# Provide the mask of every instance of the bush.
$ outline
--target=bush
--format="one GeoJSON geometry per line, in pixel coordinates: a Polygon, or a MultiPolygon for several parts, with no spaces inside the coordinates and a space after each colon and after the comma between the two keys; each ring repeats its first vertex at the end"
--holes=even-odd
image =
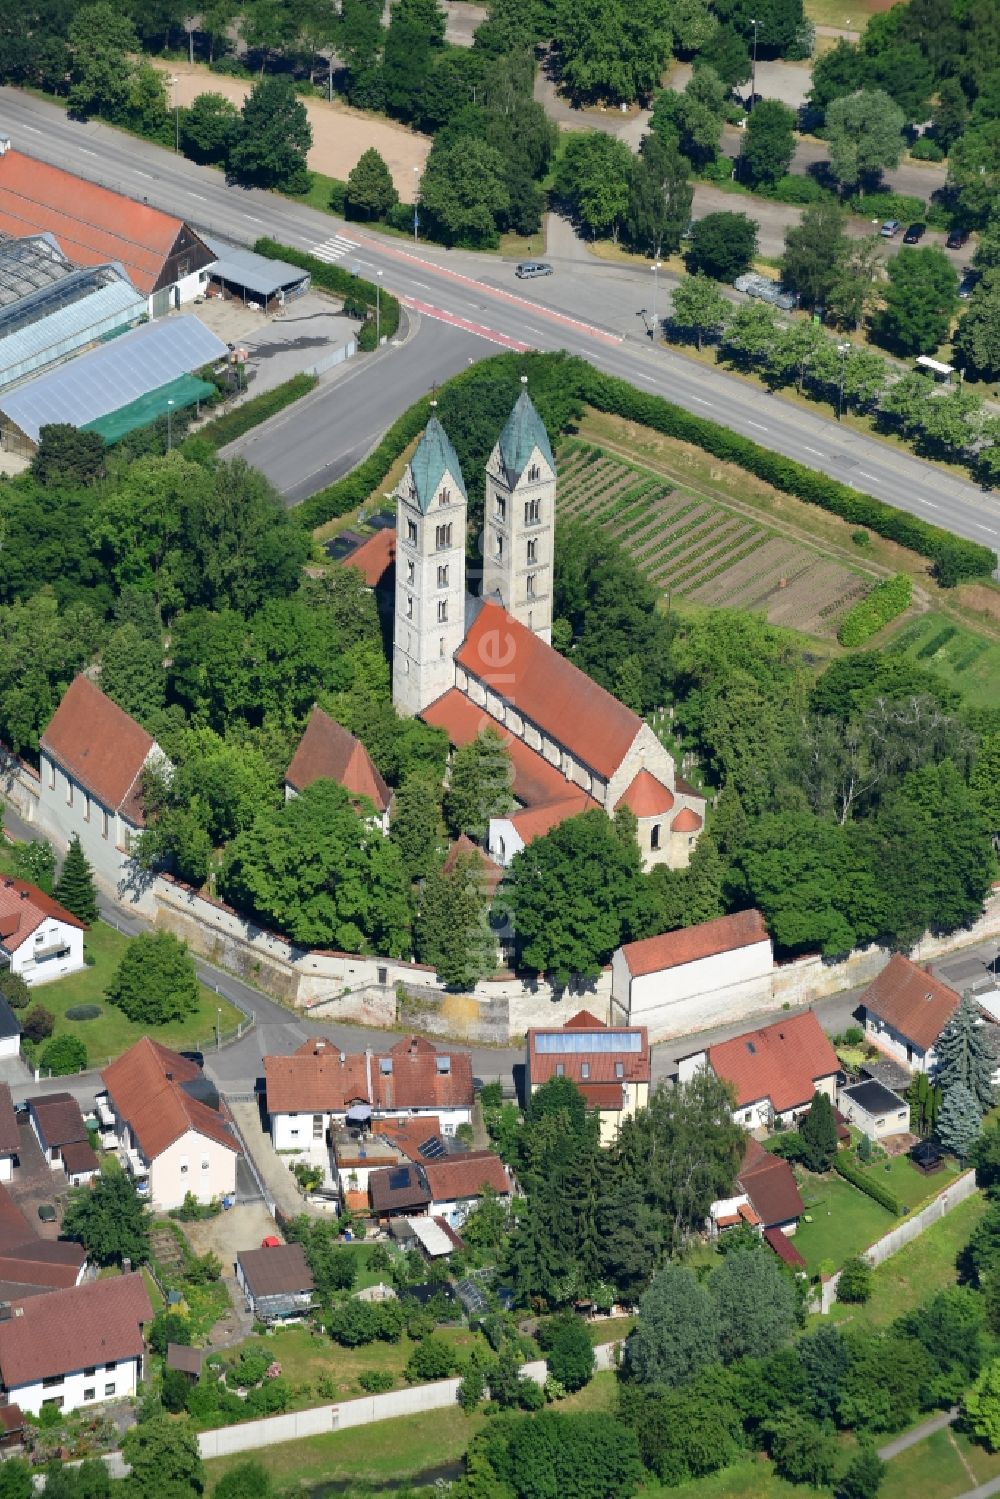
{"type": "Polygon", "coordinates": [[[946,153],[936,140],[929,136],[923,134],[912,145],[909,152],[910,156],[917,160],[933,162],[940,162],[944,160],[946,153]]]}
{"type": "Polygon", "coordinates": [[[405,1325],[405,1315],[398,1302],[392,1301],[377,1303],[349,1300],[335,1307],[329,1319],[328,1328],[331,1337],[343,1346],[354,1347],[377,1341],[398,1342],[405,1325]]]}
{"type": "Polygon", "coordinates": [[[837,1299],[842,1302],[860,1304],[867,1302],[872,1292],[872,1270],[868,1263],[861,1256],[854,1256],[845,1261],[837,1287],[837,1299]]]}
{"type": "Polygon", "coordinates": [[[263,236],[253,245],[256,253],[288,262],[309,271],[313,284],[345,299],[351,298],[362,303],[374,313],[377,295],[380,303],[381,333],[388,337],[394,336],[399,327],[400,305],[397,298],[382,288],[376,288],[375,283],[354,275],[338,266],[321,261],[310,255],[263,236]]]}
{"type": "Polygon", "coordinates": [[[39,1060],[39,1067],[55,1076],[67,1076],[78,1072],[86,1068],[88,1059],[86,1045],[76,1037],[64,1034],[53,1039],[42,1051],[39,1060]]]}
{"type": "Polygon", "coordinates": [[[809,205],[830,196],[813,177],[795,174],[786,174],[777,180],[772,187],[758,190],[759,194],[784,204],[797,205],[809,205]]]}
{"type": "Polygon", "coordinates": [[[868,595],[853,606],[844,617],[838,629],[838,640],[840,644],[850,647],[861,645],[908,608],[912,598],[912,579],[907,575],[900,574],[877,584],[868,595]]]}
{"type": "Polygon", "coordinates": [[[271,1361],[269,1354],[259,1348],[245,1348],[241,1352],[238,1360],[226,1368],[225,1379],[228,1386],[246,1388],[257,1384],[263,1379],[271,1361]]]}
{"type": "Polygon", "coordinates": [[[27,983],[21,975],[14,973],[8,969],[0,971],[0,996],[6,999],[9,1005],[16,1010],[25,1009],[31,1000],[31,990],[27,983]]]}
{"type": "Polygon", "coordinates": [[[410,1383],[424,1382],[448,1378],[453,1373],[455,1366],[455,1357],[452,1347],[442,1338],[432,1335],[425,1338],[414,1347],[405,1367],[405,1377],[410,1383]]]}
{"type": "Polygon", "coordinates": [[[214,419],[198,432],[195,441],[209,444],[212,449],[219,449],[272,417],[313,390],[318,382],[315,375],[300,373],[272,389],[252,398],[229,412],[214,419]]]}
{"type": "Polygon", "coordinates": [[[25,1038],[31,1042],[36,1044],[48,1038],[54,1030],[55,1019],[51,1012],[39,1004],[29,1011],[24,1021],[22,1030],[25,1038]]]}
{"type": "Polygon", "coordinates": [[[886,1187],[866,1173],[850,1155],[840,1152],[833,1162],[834,1170],[842,1177],[895,1215],[899,1215],[904,1211],[892,1193],[886,1187]]]}
{"type": "Polygon", "coordinates": [[[594,1357],[593,1348],[587,1327],[577,1315],[571,1312],[557,1318],[554,1324],[550,1324],[548,1341],[549,1349],[547,1359],[549,1371],[568,1392],[572,1393],[586,1385],[592,1377],[594,1369],[594,1357]]]}
{"type": "Polygon", "coordinates": [[[102,1006],[95,1004],[83,1004],[70,1007],[64,1013],[64,1018],[71,1021],[81,1022],[98,1018],[102,1013],[102,1006]]]}
{"type": "Polygon", "coordinates": [[[927,221],[928,205],[924,200],[915,196],[886,192],[861,195],[855,195],[847,200],[849,208],[855,213],[870,220],[877,218],[881,220],[892,218],[905,222],[917,220],[927,221]]]}
{"type": "Polygon", "coordinates": [[[359,1384],[366,1391],[373,1394],[387,1392],[393,1388],[395,1381],[393,1374],[386,1370],[373,1369],[364,1371],[358,1377],[359,1384]]]}
{"type": "Polygon", "coordinates": [[[161,1392],[162,1404],[167,1411],[173,1414],[178,1414],[186,1409],[190,1383],[188,1376],[178,1369],[166,1368],[163,1374],[161,1392]]]}

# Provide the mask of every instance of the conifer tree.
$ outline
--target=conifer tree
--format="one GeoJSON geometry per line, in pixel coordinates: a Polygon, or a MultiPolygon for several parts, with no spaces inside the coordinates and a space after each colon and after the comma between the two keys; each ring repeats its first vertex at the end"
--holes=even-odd
{"type": "Polygon", "coordinates": [[[964,1162],[968,1157],[981,1132],[981,1116],[977,1099],[966,1085],[960,1082],[956,1082],[945,1090],[937,1125],[937,1135],[942,1145],[964,1162]]]}
{"type": "Polygon", "coordinates": [[[963,1085],[975,1099],[981,1117],[991,1108],[996,1099],[992,1080],[996,1061],[987,1030],[980,1022],[977,1008],[971,994],[966,993],[936,1043],[935,1082],[947,1097],[957,1084],[963,1085]]]}
{"type": "Polygon", "coordinates": [[[92,869],[82,849],[78,835],[74,834],[70,842],[62,871],[55,889],[55,899],[67,910],[88,926],[92,925],[98,918],[99,913],[92,869]]]}
{"type": "Polygon", "coordinates": [[[803,1146],[803,1159],[809,1169],[818,1172],[829,1171],[835,1157],[838,1144],[837,1129],[830,1100],[826,1094],[816,1092],[810,1108],[801,1124],[799,1131],[803,1146]]]}

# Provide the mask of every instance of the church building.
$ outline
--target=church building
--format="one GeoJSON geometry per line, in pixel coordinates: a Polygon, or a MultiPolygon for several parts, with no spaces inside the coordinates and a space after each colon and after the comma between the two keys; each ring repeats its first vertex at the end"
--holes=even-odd
{"type": "Polygon", "coordinates": [[[673,757],[646,723],[552,647],[553,563],[557,474],[549,437],[527,391],[523,389],[487,463],[484,515],[482,596],[469,596],[466,585],[467,492],[456,452],[436,416],[432,416],[395,492],[397,515],[392,699],[398,711],[444,728],[454,747],[470,742],[487,727],[502,734],[511,763],[517,811],[490,820],[489,853],[505,867],[520,849],[567,818],[598,807],[611,816],[623,804],[635,814],[644,864],[684,868],[704,823],[705,799],[676,773],[673,757]]]}

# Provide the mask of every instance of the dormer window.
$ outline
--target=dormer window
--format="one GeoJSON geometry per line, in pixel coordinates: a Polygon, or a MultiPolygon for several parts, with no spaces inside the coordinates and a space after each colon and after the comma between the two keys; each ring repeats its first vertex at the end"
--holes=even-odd
{"type": "Polygon", "coordinates": [[[379,1070],[381,1075],[391,1075],[393,1070],[393,1063],[391,1057],[382,1057],[378,1059],[379,1061],[379,1070]]]}
{"type": "Polygon", "coordinates": [[[435,1058],[436,1066],[436,1070],[438,1074],[449,1074],[451,1070],[451,1057],[446,1055],[444,1056],[440,1055],[435,1058]]]}

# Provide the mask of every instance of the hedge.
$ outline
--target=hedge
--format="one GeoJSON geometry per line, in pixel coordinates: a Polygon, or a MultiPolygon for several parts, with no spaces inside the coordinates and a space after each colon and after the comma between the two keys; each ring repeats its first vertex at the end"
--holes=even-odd
{"type": "Polygon", "coordinates": [[[880,1182],[859,1166],[851,1156],[839,1151],[834,1161],[834,1168],[839,1175],[896,1216],[902,1215],[905,1211],[893,1194],[880,1182]]]}
{"type": "Polygon", "coordinates": [[[256,426],[269,419],[314,389],[318,378],[311,374],[300,373],[283,383],[257,396],[210,422],[194,436],[198,442],[205,442],[218,449],[237,439],[256,426]]]}
{"type": "MultiPolygon", "coordinates": [[[[968,541],[769,450],[714,421],[696,416],[660,397],[643,393],[621,378],[602,374],[579,357],[530,355],[536,365],[546,358],[562,360],[567,381],[573,381],[578,398],[605,412],[619,415],[676,439],[694,444],[718,459],[738,465],[777,488],[842,517],[853,525],[863,526],[932,560],[938,583],[949,588],[967,579],[990,577],[998,561],[989,547],[968,541]]],[[[398,418],[371,456],[351,474],[313,496],[297,510],[302,525],[310,530],[330,519],[348,512],[368,496],[384,477],[395,460],[426,423],[430,407],[425,397],[398,418]]],[[[465,372],[452,378],[462,380],[465,372]]]]}
{"type": "Polygon", "coordinates": [[[838,641],[845,646],[857,646],[863,644],[889,622],[904,612],[909,606],[912,596],[912,580],[906,575],[897,575],[879,583],[868,595],[853,606],[844,617],[838,630],[838,641]]]}
{"type": "MultiPolygon", "coordinates": [[[[266,257],[283,260],[308,271],[314,284],[343,298],[346,303],[362,304],[372,315],[371,347],[374,347],[374,313],[378,302],[381,336],[393,337],[399,328],[400,306],[398,299],[383,288],[336,265],[326,263],[309,254],[266,237],[259,238],[253,247],[255,252],[266,257]]],[[[363,350],[369,341],[365,336],[363,328],[360,342],[363,350]]]]}

